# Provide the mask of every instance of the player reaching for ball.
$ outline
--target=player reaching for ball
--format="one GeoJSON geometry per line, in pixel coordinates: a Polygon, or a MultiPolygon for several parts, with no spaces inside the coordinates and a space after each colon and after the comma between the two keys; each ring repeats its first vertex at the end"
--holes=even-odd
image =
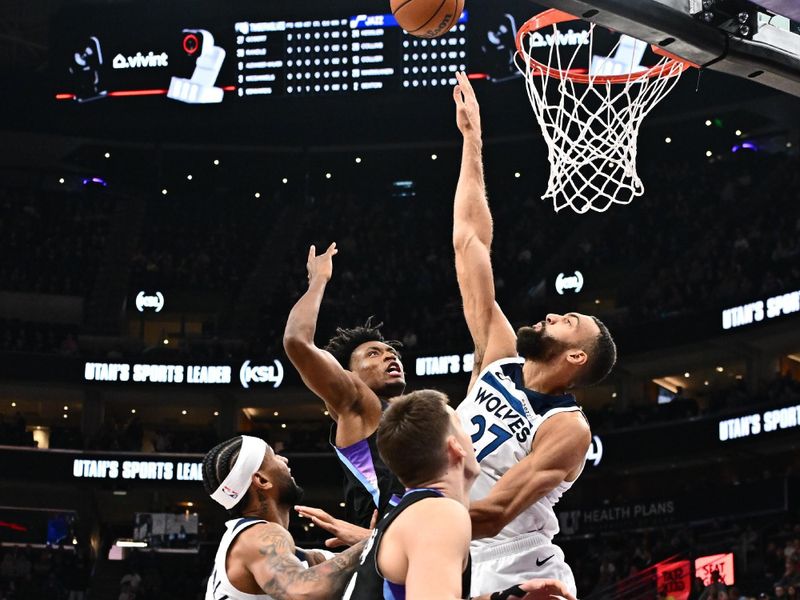
{"type": "Polygon", "coordinates": [[[456,411],[471,438],[482,470],[471,492],[470,516],[472,520],[473,596],[506,587],[517,581],[534,578],[551,578],[564,582],[575,595],[575,580],[560,548],[552,543],[559,526],[553,507],[581,474],[592,438],[585,416],[568,390],[597,383],[606,377],[616,361],[616,347],[606,327],[595,317],[578,313],[548,314],[544,319],[515,331],[496,302],[490,250],[494,231],[483,179],[481,122],[478,101],[466,75],[458,72],[454,95],[457,123],[463,137],[462,164],[455,196],[453,240],[457,276],[467,324],[475,345],[475,364],[467,395],[456,411]]]}

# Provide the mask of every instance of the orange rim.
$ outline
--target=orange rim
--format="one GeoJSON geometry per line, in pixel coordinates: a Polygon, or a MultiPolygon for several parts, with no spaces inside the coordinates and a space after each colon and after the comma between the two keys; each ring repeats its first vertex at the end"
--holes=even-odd
{"type": "MultiPolygon", "coordinates": [[[[590,76],[585,69],[576,69],[564,70],[553,68],[528,56],[531,67],[536,75],[552,77],[558,79],[568,79],[574,82],[584,84],[604,83],[621,84],[642,79],[666,76],[675,76],[688,68],[697,66],[674,55],[655,45],[651,45],[652,51],[658,55],[668,57],[668,61],[636,73],[625,75],[606,75],[590,76]]],[[[522,41],[524,36],[549,26],[561,23],[580,19],[568,13],[555,9],[548,9],[530,19],[521,26],[516,35],[516,44],[518,53],[524,58],[525,54],[522,50],[522,41]]]]}

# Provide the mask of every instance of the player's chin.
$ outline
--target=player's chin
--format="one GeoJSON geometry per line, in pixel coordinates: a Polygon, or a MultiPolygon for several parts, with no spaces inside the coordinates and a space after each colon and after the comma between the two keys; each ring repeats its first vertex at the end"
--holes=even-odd
{"type": "Polygon", "coordinates": [[[398,376],[393,376],[386,379],[383,386],[383,395],[391,397],[402,394],[406,386],[406,384],[404,376],[396,377],[398,376]]]}

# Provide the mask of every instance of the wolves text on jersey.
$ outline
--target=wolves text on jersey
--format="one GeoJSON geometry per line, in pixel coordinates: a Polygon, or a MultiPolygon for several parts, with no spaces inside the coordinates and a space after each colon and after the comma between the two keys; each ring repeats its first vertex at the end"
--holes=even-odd
{"type": "Polygon", "coordinates": [[[499,395],[494,393],[490,388],[486,388],[479,384],[474,399],[475,403],[484,407],[486,411],[492,414],[499,419],[504,422],[514,435],[519,443],[525,443],[528,439],[531,433],[530,424],[526,417],[523,416],[499,395]]]}

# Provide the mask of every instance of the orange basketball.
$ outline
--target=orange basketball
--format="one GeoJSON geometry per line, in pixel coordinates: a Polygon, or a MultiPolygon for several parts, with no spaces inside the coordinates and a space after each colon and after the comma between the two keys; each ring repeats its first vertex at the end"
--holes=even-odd
{"type": "Polygon", "coordinates": [[[446,33],[458,22],[464,7],[464,0],[390,0],[392,13],[402,28],[410,34],[422,38],[436,38],[446,33]]]}

